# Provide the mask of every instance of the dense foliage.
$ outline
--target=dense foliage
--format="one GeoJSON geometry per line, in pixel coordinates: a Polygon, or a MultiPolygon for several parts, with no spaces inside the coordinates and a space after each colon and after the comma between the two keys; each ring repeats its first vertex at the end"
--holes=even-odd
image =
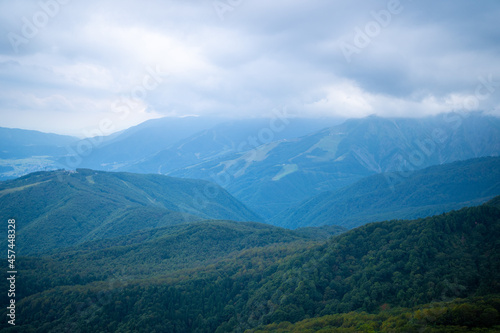
{"type": "Polygon", "coordinates": [[[422,170],[380,174],[365,178],[350,186],[335,192],[326,192],[307,200],[296,207],[282,213],[272,220],[273,224],[290,228],[324,225],[332,224],[352,228],[370,222],[392,219],[411,219],[430,216],[473,205],[479,205],[494,197],[500,193],[500,157],[488,157],[434,166],[422,170]]]}
{"type": "Polygon", "coordinates": [[[54,249],[71,246],[95,239],[110,238],[140,230],[161,227],[203,219],[228,219],[240,221],[257,221],[261,219],[220,187],[204,181],[172,178],[160,175],[143,175],[124,173],[112,173],[81,169],[74,172],[60,171],[34,173],[15,180],[0,182],[0,220],[16,219],[18,251],[23,254],[46,253],[54,249]]]}
{"type": "Polygon", "coordinates": [[[96,241],[44,258],[20,258],[18,266],[23,266],[18,308],[20,331],[69,332],[241,332],[264,325],[276,324],[259,328],[260,331],[333,331],[330,327],[344,327],[339,332],[370,332],[385,331],[420,332],[423,326],[429,332],[457,332],[474,328],[492,329],[500,324],[498,319],[500,284],[500,209],[485,205],[413,221],[393,221],[369,224],[324,241],[310,240],[296,232],[257,224],[241,224],[233,222],[204,222],[138,233],[113,240],[96,241]]]}
{"type": "Polygon", "coordinates": [[[411,332],[434,333],[487,332],[500,332],[500,296],[495,297],[459,299],[448,302],[439,302],[423,305],[410,309],[392,309],[385,307],[376,314],[369,314],[365,312],[354,312],[330,315],[311,319],[306,319],[295,324],[288,322],[275,323],[252,330],[248,330],[247,333],[265,333],[269,332],[280,333],[294,333],[327,332],[337,333],[362,332],[370,333],[381,332],[399,332],[406,333],[411,332]]]}

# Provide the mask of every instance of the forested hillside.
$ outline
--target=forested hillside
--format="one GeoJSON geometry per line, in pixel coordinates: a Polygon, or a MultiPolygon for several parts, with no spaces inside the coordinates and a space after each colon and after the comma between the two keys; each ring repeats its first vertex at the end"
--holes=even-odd
{"type": "MultiPolygon", "coordinates": [[[[99,170],[162,174],[178,177],[205,180],[217,183],[265,220],[279,219],[275,216],[327,191],[336,191],[351,185],[369,176],[386,172],[407,172],[457,161],[500,154],[500,122],[498,118],[479,113],[461,115],[452,113],[419,119],[370,117],[347,120],[341,124],[335,119],[313,119],[287,118],[283,115],[270,119],[234,120],[201,117],[167,118],[152,120],[113,135],[86,139],[79,141],[75,138],[45,134],[32,131],[0,130],[0,153],[0,179],[7,179],[41,170],[88,168],[99,170]]],[[[375,217],[381,220],[392,217],[380,215],[375,217]]],[[[413,218],[411,214],[400,217],[413,218]]]]}
{"type": "Polygon", "coordinates": [[[369,333],[378,332],[399,332],[403,333],[414,332],[441,333],[482,332],[500,332],[499,320],[500,296],[491,296],[489,297],[476,297],[445,302],[436,302],[415,307],[410,309],[402,308],[391,309],[388,305],[382,307],[380,312],[376,314],[371,314],[364,312],[352,312],[344,314],[337,314],[304,320],[295,324],[289,322],[275,323],[252,330],[245,331],[249,333],[266,333],[270,332],[279,333],[328,332],[342,333],[365,332],[369,333]]]}
{"type": "Polygon", "coordinates": [[[126,173],[111,173],[78,168],[75,172],[60,170],[59,171],[34,173],[15,180],[0,182],[0,219],[16,219],[18,247],[19,254],[43,253],[58,248],[66,247],[97,239],[110,238],[144,229],[155,228],[203,219],[229,219],[239,221],[258,221],[262,219],[255,214],[217,185],[198,180],[179,179],[160,175],[142,175],[126,173]]]}
{"type": "Polygon", "coordinates": [[[119,332],[241,332],[263,325],[276,324],[260,328],[261,331],[300,331],[304,326],[313,331],[344,324],[345,332],[378,332],[391,327],[400,332],[410,331],[432,326],[451,332],[458,324],[460,330],[500,325],[498,295],[500,291],[500,210],[492,205],[485,205],[412,221],[391,221],[368,224],[325,241],[309,240],[299,232],[256,224],[240,224],[232,222],[199,222],[158,231],[140,232],[111,241],[98,241],[44,258],[18,258],[24,282],[19,297],[19,321],[25,331],[42,327],[45,332],[93,332],[101,330],[119,332]],[[465,320],[478,317],[485,320],[465,320]]]}
{"type": "Polygon", "coordinates": [[[350,186],[334,192],[326,192],[307,200],[301,204],[280,214],[271,221],[275,225],[292,228],[333,224],[351,228],[370,222],[392,219],[410,219],[430,216],[468,206],[479,205],[500,194],[500,157],[487,157],[457,162],[430,167],[422,170],[380,174],[365,178],[350,186]]]}

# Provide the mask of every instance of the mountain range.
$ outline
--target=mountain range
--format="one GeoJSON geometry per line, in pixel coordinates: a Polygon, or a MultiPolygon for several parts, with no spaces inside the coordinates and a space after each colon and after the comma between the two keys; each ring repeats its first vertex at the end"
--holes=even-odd
{"type": "Polygon", "coordinates": [[[351,185],[336,191],[325,192],[307,200],[295,207],[289,209],[276,216],[270,223],[289,228],[294,228],[307,226],[336,225],[352,228],[370,222],[380,221],[392,219],[412,219],[430,216],[472,205],[479,205],[491,199],[500,193],[500,157],[484,157],[434,166],[410,172],[383,173],[367,177],[351,185]]]}
{"type": "MultiPolygon", "coordinates": [[[[0,182],[0,219],[18,219],[19,252],[26,254],[44,253],[94,240],[111,238],[141,230],[151,229],[209,219],[263,222],[262,218],[218,185],[202,180],[178,178],[155,174],[139,174],[78,169],[74,171],[63,170],[33,173],[18,179],[0,182]]],[[[337,191],[325,192],[283,212],[270,222],[274,225],[290,229],[325,226],[352,228],[371,222],[393,219],[408,219],[429,216],[485,202],[500,193],[500,157],[488,157],[435,166],[409,173],[387,173],[370,176],[352,185],[337,191]]]]}
{"type": "Polygon", "coordinates": [[[400,171],[410,171],[424,168],[429,166],[485,156],[497,156],[500,152],[500,119],[481,115],[471,115],[467,118],[463,118],[457,114],[418,119],[387,119],[376,117],[349,120],[341,124],[296,139],[276,141],[262,145],[253,150],[215,159],[168,173],[173,176],[204,179],[215,181],[264,218],[271,219],[280,212],[322,192],[338,190],[354,183],[364,177],[383,172],[400,171]]]}
{"type": "Polygon", "coordinates": [[[41,253],[91,240],[106,238],[127,234],[137,230],[154,228],[204,219],[229,219],[237,221],[260,221],[261,219],[223,189],[214,184],[199,180],[178,179],[161,175],[140,175],[125,173],[111,173],[78,168],[76,171],[59,171],[33,173],[14,180],[0,182],[0,218],[4,220],[11,219],[18,221],[17,228],[18,252],[24,254],[41,253]]]}
{"type": "MultiPolygon", "coordinates": [[[[1,332],[216,332],[500,332],[500,195],[500,119],[479,114],[449,114],[419,119],[388,119],[373,117],[331,123],[278,118],[218,123],[194,117],[154,120],[114,135],[81,139],[15,130],[2,130],[0,169],[5,180],[0,181],[0,220],[15,219],[15,244],[6,237],[1,243],[15,249],[15,265],[20,274],[16,289],[16,328],[0,320],[1,332]]],[[[12,297],[0,292],[0,302],[8,305],[12,297]]],[[[10,280],[2,280],[4,291],[12,287],[10,280]]]]}
{"type": "Polygon", "coordinates": [[[497,156],[500,152],[500,119],[490,116],[472,113],[468,114],[447,114],[419,119],[387,119],[373,116],[361,119],[351,119],[342,123],[338,120],[282,118],[229,121],[221,119],[193,117],[152,120],[108,137],[96,137],[79,141],[75,138],[49,135],[44,139],[31,139],[30,132],[19,132],[15,140],[2,142],[1,150],[11,153],[0,160],[0,177],[6,179],[41,170],[87,168],[106,171],[119,171],[162,174],[185,178],[202,179],[217,183],[265,220],[272,220],[279,214],[323,192],[335,191],[353,184],[365,177],[383,172],[412,171],[436,165],[485,156],[497,156]],[[36,149],[35,141],[49,143],[48,150],[36,149]],[[18,141],[16,148],[8,148],[18,141]],[[27,137],[21,140],[18,135],[27,137]],[[23,152],[16,155],[13,151],[23,152]]]}
{"type": "MultiPolygon", "coordinates": [[[[83,131],[84,139],[35,131],[5,128],[0,128],[0,179],[12,179],[33,172],[45,170],[87,168],[109,171],[128,171],[146,173],[158,173],[158,170],[169,171],[180,166],[187,166],[194,162],[198,163],[200,154],[207,158],[243,149],[250,150],[257,144],[264,143],[258,137],[261,130],[273,128],[272,139],[294,138],[320,129],[326,125],[340,123],[339,119],[312,119],[286,118],[286,113],[277,113],[276,118],[266,119],[233,120],[221,118],[199,117],[192,116],[180,118],[170,117],[151,120],[117,133],[105,136],[103,132],[98,129],[83,131]],[[176,160],[162,159],[159,164],[153,161],[163,154],[169,155],[171,151],[175,151],[176,160]],[[253,146],[242,147],[241,143],[253,137],[253,146]],[[199,144],[197,148],[192,147],[199,144]]],[[[269,139],[265,136],[264,141],[269,139]]]]}
{"type": "Polygon", "coordinates": [[[67,153],[65,147],[77,142],[79,138],[67,136],[58,135],[29,130],[2,128],[0,126],[0,180],[12,179],[33,172],[44,170],[55,169],[56,160],[67,153]]]}

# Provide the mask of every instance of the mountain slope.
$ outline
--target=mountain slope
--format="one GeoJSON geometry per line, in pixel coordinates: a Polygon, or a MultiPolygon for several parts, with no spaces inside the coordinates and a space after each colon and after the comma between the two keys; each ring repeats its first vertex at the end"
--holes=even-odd
{"type": "Polygon", "coordinates": [[[273,221],[276,225],[292,228],[333,224],[351,228],[370,222],[391,219],[409,219],[429,216],[464,207],[483,203],[500,194],[500,157],[489,157],[458,162],[431,167],[409,173],[392,173],[375,175],[364,179],[346,188],[333,192],[325,192],[306,201],[297,207],[287,210],[276,217],[273,221]]]}
{"type": "MultiPolygon", "coordinates": [[[[230,120],[221,118],[199,117],[190,117],[178,118],[166,117],[159,119],[151,120],[128,129],[111,138],[105,138],[104,142],[94,146],[89,154],[82,157],[79,167],[110,171],[121,171],[147,173],[165,173],[183,167],[199,163],[205,159],[214,157],[237,151],[243,147],[242,143],[247,141],[249,137],[254,137],[257,142],[261,130],[265,128],[269,129],[271,120],[265,119],[230,120]]],[[[319,129],[328,124],[339,123],[335,120],[293,119],[284,119],[283,121],[271,122],[277,130],[273,132],[273,139],[288,138],[306,134],[319,129]]],[[[252,145],[245,145],[244,150],[252,149],[252,145]]],[[[60,161],[64,166],[64,158],[60,161]]]]}
{"type": "MultiPolygon", "coordinates": [[[[134,163],[167,147],[176,142],[186,138],[200,131],[207,129],[221,121],[220,119],[199,117],[186,117],[180,118],[167,117],[163,118],[150,120],[128,129],[111,138],[105,137],[100,139],[104,141],[96,140],[97,144],[93,145],[91,151],[80,158],[78,167],[96,169],[106,171],[127,171],[125,167],[134,163]]],[[[62,165],[69,166],[66,158],[59,160],[62,165]]],[[[75,147],[74,151],[78,151],[75,147]]]]}
{"type": "Polygon", "coordinates": [[[487,202],[488,205],[495,207],[500,209],[500,196],[498,196],[487,202]]]}
{"type": "Polygon", "coordinates": [[[392,309],[387,305],[383,306],[384,310],[376,314],[369,314],[365,312],[355,312],[329,315],[316,318],[306,319],[294,324],[289,322],[275,323],[247,331],[247,333],[291,333],[314,332],[390,332],[397,333],[420,332],[447,333],[490,332],[500,332],[500,318],[498,314],[500,309],[500,296],[493,295],[486,297],[472,297],[465,299],[456,299],[451,301],[435,302],[411,308],[400,308],[392,309]]]}
{"type": "MultiPolygon", "coordinates": [[[[119,242],[95,248],[96,244],[111,241],[99,241],[45,258],[18,258],[23,264],[22,276],[25,282],[20,286],[18,314],[26,330],[43,326],[46,332],[96,330],[149,332],[156,331],[181,332],[241,332],[264,324],[300,321],[309,318],[361,310],[377,314],[380,308],[414,307],[432,302],[439,312],[439,303],[456,299],[500,294],[499,267],[500,209],[486,205],[414,221],[393,221],[368,224],[321,243],[299,240],[294,232],[266,225],[218,221],[198,223],[139,233],[131,236],[129,245],[124,235],[119,242]],[[149,234],[159,232],[157,237],[149,234]]],[[[498,326],[500,319],[495,312],[487,309],[497,303],[491,301],[478,312],[491,320],[482,327],[498,326]]],[[[368,327],[358,328],[370,316],[349,314],[344,318],[359,321],[351,331],[366,331],[368,327]]],[[[462,318],[474,317],[474,308],[461,307],[462,318]]],[[[411,317],[398,317],[398,324],[415,324],[411,317]]],[[[447,325],[464,323],[449,317],[447,325]]],[[[469,327],[477,327],[475,322],[468,322],[469,327]]]]}
{"type": "Polygon", "coordinates": [[[217,185],[197,180],[178,179],[159,175],[140,175],[125,173],[110,173],[78,168],[76,172],[59,171],[34,173],[18,179],[0,183],[0,219],[16,218],[18,249],[23,254],[42,252],[57,248],[70,246],[92,239],[108,238],[142,229],[158,227],[201,219],[229,219],[245,221],[252,220],[257,221],[261,219],[217,185]]]}
{"type": "Polygon", "coordinates": [[[66,147],[79,140],[75,137],[45,133],[31,130],[0,128],[0,180],[5,179],[12,179],[26,174],[32,172],[43,170],[51,170],[56,168],[56,161],[67,153],[66,147]]]}
{"type": "Polygon", "coordinates": [[[390,307],[411,307],[432,302],[475,296],[498,294],[500,290],[498,275],[500,271],[499,243],[500,227],[500,209],[484,205],[479,207],[467,208],[441,215],[412,221],[395,221],[372,223],[352,230],[332,239],[325,245],[317,248],[282,266],[267,279],[248,306],[255,309],[266,300],[272,301],[257,309],[263,323],[288,321],[295,322],[307,316],[312,317],[336,313],[347,313],[351,311],[363,311],[376,312],[384,304],[390,307]]]}
{"type": "Polygon", "coordinates": [[[417,170],[433,165],[473,158],[500,154],[500,119],[492,117],[474,114],[465,119],[457,115],[444,115],[421,119],[387,119],[376,117],[349,120],[344,123],[298,139],[277,141],[266,144],[247,152],[237,153],[208,161],[169,173],[173,176],[214,180],[259,214],[266,218],[272,218],[278,213],[324,191],[334,191],[352,184],[364,177],[383,172],[417,170]]]}
{"type": "MultiPolygon", "coordinates": [[[[168,276],[172,278],[189,270],[196,269],[205,270],[208,266],[232,259],[247,250],[266,247],[271,245],[280,247],[280,251],[289,255],[293,247],[306,248],[308,243],[315,244],[345,231],[341,229],[327,231],[322,235],[304,233],[299,230],[289,230],[265,224],[252,222],[216,221],[205,220],[171,226],[139,231],[113,238],[94,240],[72,247],[55,251],[44,259],[51,268],[37,274],[54,287],[65,284],[63,276],[67,273],[58,272],[64,266],[64,272],[71,272],[71,279],[80,275],[81,282],[91,282],[111,276],[117,267],[127,267],[127,279],[136,279],[168,276]],[[283,251],[289,245],[289,250],[283,251]]],[[[24,288],[29,295],[40,291],[40,282],[24,288]]]]}
{"type": "Polygon", "coordinates": [[[299,137],[316,131],[330,124],[335,124],[340,121],[335,119],[323,119],[278,118],[274,119],[252,119],[227,121],[197,133],[185,139],[179,141],[165,149],[158,151],[153,155],[121,168],[125,171],[148,173],[168,173],[178,169],[196,165],[212,159],[248,151],[268,142],[299,137]]]}

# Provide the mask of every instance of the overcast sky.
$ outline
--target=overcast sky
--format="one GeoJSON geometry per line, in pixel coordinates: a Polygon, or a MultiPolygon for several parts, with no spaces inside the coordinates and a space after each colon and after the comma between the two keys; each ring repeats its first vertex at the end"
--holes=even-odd
{"type": "Polygon", "coordinates": [[[209,115],[233,117],[269,117],[273,109],[286,107],[289,113],[303,117],[333,116],[358,117],[374,114],[385,116],[421,116],[454,110],[463,111],[482,110],[500,116],[500,0],[401,1],[273,0],[158,0],[138,1],[0,0],[0,126],[30,129],[83,136],[83,129],[104,128],[108,131],[123,129],[148,119],[164,116],[209,115]]]}

